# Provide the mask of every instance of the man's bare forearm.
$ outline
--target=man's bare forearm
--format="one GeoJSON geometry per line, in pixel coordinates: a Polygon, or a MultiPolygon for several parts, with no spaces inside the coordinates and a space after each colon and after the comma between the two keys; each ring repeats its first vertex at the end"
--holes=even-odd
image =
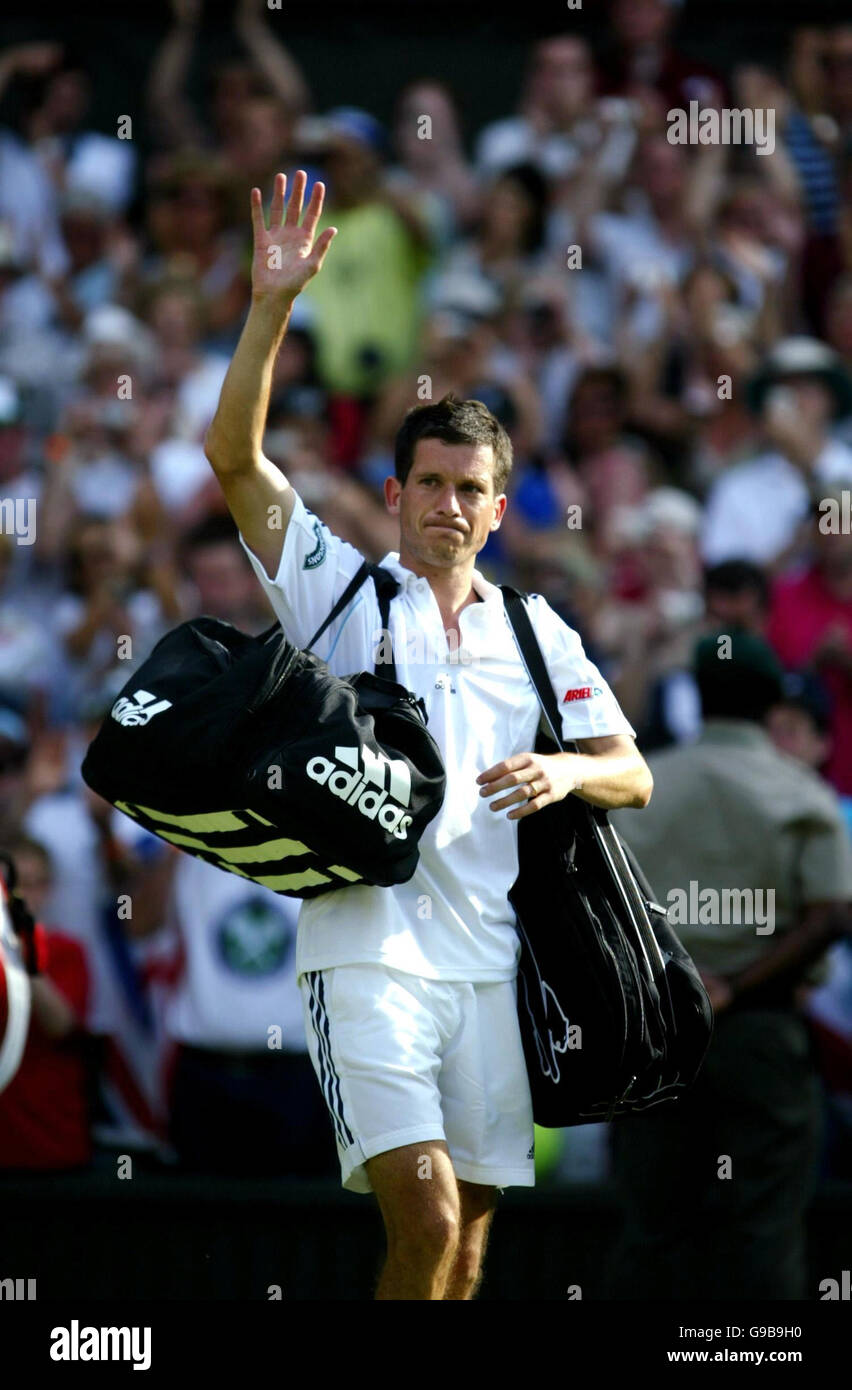
{"type": "Polygon", "coordinates": [[[275,360],[286,331],[293,303],[292,298],[282,299],[267,295],[253,301],[221,390],[218,408],[207,434],[204,447],[215,472],[237,471],[253,466],[261,456],[275,360]]]}
{"type": "Polygon", "coordinates": [[[575,781],[574,794],[591,804],[606,810],[625,808],[641,808],[648,804],[653,786],[650,770],[637,749],[593,754],[579,753],[561,753],[553,756],[570,761],[570,773],[575,781]]]}

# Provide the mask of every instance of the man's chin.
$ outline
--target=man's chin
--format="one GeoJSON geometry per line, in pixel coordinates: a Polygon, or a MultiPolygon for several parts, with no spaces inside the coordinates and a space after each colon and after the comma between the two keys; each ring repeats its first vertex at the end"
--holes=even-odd
{"type": "Polygon", "coordinates": [[[434,563],[445,565],[456,563],[466,558],[468,551],[465,537],[458,533],[453,534],[435,530],[424,545],[424,556],[428,555],[434,563]]]}

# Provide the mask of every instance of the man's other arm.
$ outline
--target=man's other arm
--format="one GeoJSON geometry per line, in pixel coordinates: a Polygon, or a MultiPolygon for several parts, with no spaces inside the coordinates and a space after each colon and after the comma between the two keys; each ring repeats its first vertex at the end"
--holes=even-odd
{"type": "Polygon", "coordinates": [[[263,454],[262,445],[268,408],[274,364],[288,325],[295,297],[321,267],[337,229],[328,228],[314,241],[326,190],[317,182],[300,226],[306,175],[298,170],[285,212],[286,177],[276,174],[268,230],[265,226],[260,189],[252,189],[251,207],[254,242],[251,307],[221,391],[218,409],[205,438],[205,452],[221,485],[232,516],[240,532],[271,578],[275,578],[295,498],[285,475],[263,454]]]}
{"type": "Polygon", "coordinates": [[[508,808],[508,819],[523,818],[573,793],[593,805],[609,810],[627,807],[644,808],[650,800],[653,788],[652,775],[631,734],[615,734],[575,740],[580,751],[551,754],[532,752],[514,755],[479,775],[480,796],[491,797],[498,792],[507,792],[506,796],[490,803],[490,809],[495,812],[508,808]]]}

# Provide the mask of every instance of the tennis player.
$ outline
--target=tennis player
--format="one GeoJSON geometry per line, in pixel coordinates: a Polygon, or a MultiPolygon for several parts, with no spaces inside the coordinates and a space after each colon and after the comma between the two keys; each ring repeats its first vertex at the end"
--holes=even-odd
{"type": "MultiPolygon", "coordinates": [[[[572,793],[606,809],[648,804],[653,782],[622,711],[576,635],[538,595],[531,599],[531,615],[563,714],[563,731],[582,751],[546,756],[533,752],[540,711],[506,618],[500,591],[475,569],[475,558],[504,516],[512,447],[503,427],[480,402],[448,399],[409,412],[396,439],[395,475],[385,482],[385,504],[399,522],[399,550],[381,561],[400,585],[389,615],[398,679],[425,701],[430,730],[441,748],[448,776],[444,805],[421,839],[419,867],[410,882],[391,889],[357,885],[304,902],[299,919],[297,962],[311,1056],[334,1124],[344,1188],[375,1194],[385,1221],[388,1252],[375,1297],[412,1300],[471,1299],[476,1293],[497,1192],[510,1185],[534,1185],[534,1126],[516,1009],[517,933],[507,895],[518,872],[517,821],[572,793]]],[[[267,230],[259,189],[251,194],[254,246],[252,304],[206,440],[206,450],[260,582],[291,641],[304,647],[363,560],[358,550],[332,534],[309,510],[262,448],[273,367],[297,294],[320,271],[336,233],[330,226],[317,235],[325,188],[318,182],[303,214],[305,173],[298,171],[288,201],[284,175],[276,175],[267,230]]],[[[369,580],[319,642],[316,651],[337,675],[372,669],[382,637],[375,587],[369,580]]]]}

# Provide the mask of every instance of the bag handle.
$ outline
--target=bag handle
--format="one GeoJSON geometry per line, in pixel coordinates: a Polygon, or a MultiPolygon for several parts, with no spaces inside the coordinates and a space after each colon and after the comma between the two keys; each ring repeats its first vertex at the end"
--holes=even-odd
{"type": "Polygon", "coordinates": [[[512,628],[525,668],[538,697],[554,742],[563,751],[577,751],[574,743],[563,739],[561,731],[562,723],[556,698],[541,649],[535,634],[523,596],[509,585],[500,585],[507,617],[512,628]]]}
{"type": "Polygon", "coordinates": [[[382,646],[385,632],[391,644],[389,658],[375,661],[374,672],[393,682],[397,681],[396,667],[389,627],[390,602],[399,589],[398,582],[388,570],[365,559],[304,650],[310,651],[331,623],[341,614],[369,576],[373,578],[379,605],[382,630],[382,646]]]}

